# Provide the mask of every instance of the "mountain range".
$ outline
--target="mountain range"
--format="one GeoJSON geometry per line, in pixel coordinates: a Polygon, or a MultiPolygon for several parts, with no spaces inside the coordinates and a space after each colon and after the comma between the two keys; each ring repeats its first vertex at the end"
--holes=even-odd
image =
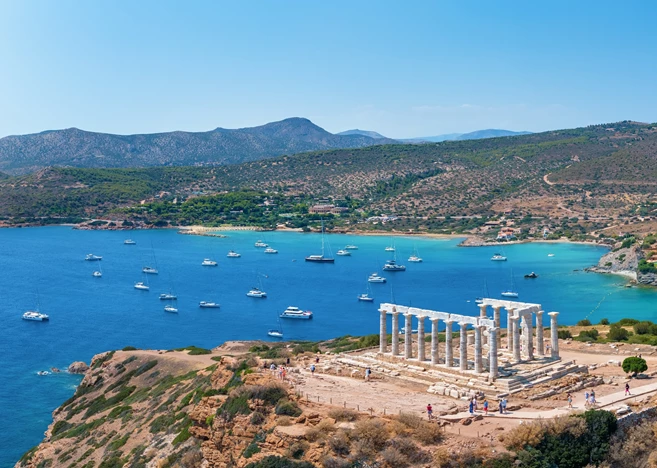
{"type": "MultiPolygon", "coordinates": [[[[404,143],[420,143],[450,141],[469,140],[492,138],[531,134],[531,132],[521,131],[519,132],[501,129],[487,129],[464,133],[454,133],[423,137],[419,137],[400,139],[396,140],[404,143]]],[[[339,132],[337,135],[355,135],[368,136],[377,139],[387,138],[378,132],[356,129],[339,132]]]]}
{"type": "Polygon", "coordinates": [[[187,132],[179,131],[151,134],[119,135],[84,131],[76,128],[46,131],[40,133],[7,137],[0,139],[0,172],[17,175],[26,173],[50,166],[93,168],[147,167],[152,166],[215,165],[231,164],[311,151],[345,148],[355,148],[397,142],[390,139],[357,134],[337,135],[330,133],[304,118],[291,118],[251,128],[229,129],[219,128],[206,132],[187,132]]]}

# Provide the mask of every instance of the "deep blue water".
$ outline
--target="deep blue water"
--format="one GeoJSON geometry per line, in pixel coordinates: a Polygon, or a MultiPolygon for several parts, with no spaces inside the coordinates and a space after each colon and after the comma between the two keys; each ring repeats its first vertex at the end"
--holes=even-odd
{"type": "Polygon", "coordinates": [[[489,258],[499,247],[457,248],[458,240],[395,238],[398,260],[407,265],[407,272],[386,273],[388,284],[372,284],[375,304],[358,302],[355,297],[367,289],[366,275],[380,269],[390,254],[384,251],[390,237],[327,235],[334,252],[350,242],[360,247],[349,257],[336,257],[335,265],[304,263],[303,256],[320,252],[320,238],[317,234],[236,232],[225,239],[179,235],[173,230],[124,232],[78,231],[63,227],[0,230],[0,424],[3,434],[0,450],[0,468],[9,467],[27,450],[38,443],[51,420],[51,412],[72,394],[80,378],[64,374],[37,377],[36,372],[54,366],[64,368],[74,360],[89,361],[93,354],[130,345],[142,348],[170,348],[191,345],[213,347],[230,339],[267,339],[266,330],[276,326],[276,316],[290,304],[314,311],[313,321],[283,321],[285,339],[324,339],[346,334],[356,335],[378,333],[377,303],[390,301],[457,313],[479,313],[473,299],[483,295],[485,282],[491,298],[514,283],[522,301],[542,303],[546,311],[561,311],[560,322],[571,324],[587,316],[594,322],[604,317],[613,320],[628,316],[655,320],[657,290],[624,287],[624,279],[578,271],[596,262],[605,249],[573,244],[529,244],[504,247],[509,262],[491,262],[489,258]],[[141,267],[152,263],[154,255],[161,274],[149,277],[151,292],[134,290],[133,283],[142,280],[141,267]],[[158,293],[167,291],[171,284],[179,297],[177,315],[165,313],[158,293]],[[36,306],[38,297],[41,311],[51,316],[49,324],[21,321],[20,314],[36,306]],[[98,264],[82,260],[90,252],[103,256],[101,280],[90,276],[98,264]],[[252,299],[244,294],[257,283],[259,276],[268,299],[252,299]],[[260,237],[281,252],[277,255],[267,255],[252,245],[260,237]],[[198,309],[199,300],[219,301],[221,309],[198,309]],[[420,264],[405,262],[415,246],[425,262],[420,264]],[[218,269],[199,265],[204,256],[220,261],[218,269]],[[230,248],[243,254],[238,260],[225,258],[230,248]],[[531,270],[541,275],[537,280],[522,279],[531,270]],[[138,242],[137,246],[122,245],[127,236],[138,242]]]}

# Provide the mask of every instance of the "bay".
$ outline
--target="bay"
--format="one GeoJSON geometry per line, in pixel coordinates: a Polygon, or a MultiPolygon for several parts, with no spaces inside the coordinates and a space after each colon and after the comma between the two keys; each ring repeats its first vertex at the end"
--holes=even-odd
{"type": "Polygon", "coordinates": [[[592,245],[539,243],[504,246],[507,262],[490,262],[490,258],[500,247],[458,248],[459,239],[395,237],[397,260],[408,267],[406,272],[382,273],[382,265],[392,255],[383,249],[393,241],[387,236],[326,235],[334,252],[350,243],[360,247],[349,257],[336,257],[335,264],[313,264],[303,261],[306,255],[320,253],[320,235],[284,232],[227,231],[227,238],[178,235],[174,230],[114,232],[106,231],[80,231],[60,226],[56,227],[0,230],[0,427],[4,428],[0,449],[0,467],[11,467],[27,449],[39,443],[51,419],[51,412],[72,394],[81,377],[64,374],[37,376],[37,371],[53,367],[64,368],[77,359],[89,362],[94,354],[127,346],[167,349],[192,345],[212,348],[227,340],[267,339],[266,330],[277,326],[277,316],[290,304],[315,312],[312,321],[282,321],[286,340],[320,340],[348,334],[355,335],[378,333],[377,303],[391,302],[457,313],[479,314],[474,299],[484,295],[484,284],[491,298],[514,285],[521,301],[541,303],[546,311],[560,311],[560,323],[572,324],[586,317],[595,323],[604,317],[612,321],[625,317],[655,320],[655,291],[648,288],[625,288],[625,279],[581,271],[596,262],[606,249],[592,245]],[[387,284],[371,284],[375,303],[357,302],[357,295],[367,290],[366,277],[374,271],[388,278],[387,284]],[[179,314],[165,313],[158,295],[172,287],[178,295],[179,314]],[[150,292],[135,291],[133,284],[142,280],[141,267],[157,263],[160,274],[149,276],[150,292]],[[47,323],[21,321],[22,313],[37,306],[52,319],[47,323]],[[261,283],[268,299],[248,298],[245,292],[261,283]],[[280,252],[269,256],[253,245],[260,238],[280,252]],[[221,309],[199,309],[200,300],[220,302],[221,309]],[[405,261],[416,247],[424,262],[415,264],[405,261]],[[200,266],[206,256],[220,262],[217,268],[200,266]],[[85,254],[103,255],[102,262],[85,262],[85,254]],[[242,254],[240,259],[225,258],[231,248],[242,254]],[[103,278],[93,278],[91,274],[101,264],[103,278]],[[540,276],[533,281],[522,277],[533,270],[540,276]],[[135,246],[122,244],[127,236],[137,241],[135,246]]]}

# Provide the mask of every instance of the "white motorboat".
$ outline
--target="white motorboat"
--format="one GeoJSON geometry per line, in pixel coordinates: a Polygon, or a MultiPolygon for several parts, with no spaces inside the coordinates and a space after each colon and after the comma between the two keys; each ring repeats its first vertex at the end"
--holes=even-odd
{"type": "Polygon", "coordinates": [[[171,293],[161,293],[159,297],[160,300],[177,300],[177,296],[175,294],[171,293]]]}
{"type": "Polygon", "coordinates": [[[411,255],[408,259],[409,262],[415,263],[419,263],[423,262],[423,259],[420,257],[416,255],[411,255]]]}
{"type": "Polygon", "coordinates": [[[265,254],[277,254],[278,252],[279,251],[270,247],[266,247],[264,251],[265,254]]]}
{"type": "Polygon", "coordinates": [[[387,246],[385,249],[386,252],[395,252],[395,247],[393,246],[387,246]]]}
{"type": "Polygon", "coordinates": [[[135,282],[134,288],[140,290],[149,291],[150,289],[150,287],[146,284],[143,282],[137,282],[136,284],[135,282]]]}
{"type": "Polygon", "coordinates": [[[275,329],[271,329],[267,331],[268,336],[269,336],[277,338],[283,338],[283,332],[280,330],[275,329]]]}
{"type": "Polygon", "coordinates": [[[178,313],[178,309],[171,305],[166,305],[164,308],[165,313],[166,312],[173,313],[178,313]]]}
{"type": "Polygon", "coordinates": [[[546,256],[550,257],[554,257],[554,254],[552,253],[550,253],[546,256]]]}
{"type": "Polygon", "coordinates": [[[358,246],[349,244],[344,247],[345,250],[358,250],[358,246]]]}
{"type": "Polygon", "coordinates": [[[124,244],[127,245],[136,245],[136,242],[134,240],[130,239],[126,239],[125,241],[124,239],[124,244]]]}
{"type": "Polygon", "coordinates": [[[202,261],[201,265],[204,266],[209,266],[214,267],[218,266],[218,263],[208,258],[206,258],[202,261]]]}
{"type": "Polygon", "coordinates": [[[269,245],[260,240],[257,240],[254,245],[257,248],[265,248],[269,245]]]}
{"type": "Polygon", "coordinates": [[[385,277],[380,276],[376,273],[372,273],[368,278],[368,282],[373,283],[384,283],[387,281],[385,277]]]}
{"type": "Polygon", "coordinates": [[[397,264],[395,260],[389,260],[384,264],[383,269],[385,271],[389,271],[393,272],[398,271],[406,271],[406,266],[397,264]]]}
{"type": "Polygon", "coordinates": [[[232,250],[230,250],[227,255],[228,258],[238,258],[242,255],[232,250]]]}
{"type": "Polygon", "coordinates": [[[507,257],[504,256],[498,253],[496,253],[491,257],[491,261],[507,261],[507,257]]]}
{"type": "Polygon", "coordinates": [[[246,293],[247,296],[257,298],[266,298],[267,296],[266,292],[262,291],[258,288],[254,286],[251,290],[246,293]]]}
{"type": "Polygon", "coordinates": [[[142,268],[142,272],[148,274],[159,274],[158,270],[155,268],[148,266],[146,266],[142,268]]]}
{"type": "Polygon", "coordinates": [[[89,253],[91,254],[87,254],[85,258],[86,261],[100,261],[102,260],[102,256],[97,256],[93,254],[89,253]]]}
{"type": "Polygon", "coordinates": [[[23,320],[34,321],[47,321],[49,320],[49,316],[47,314],[43,314],[36,311],[26,311],[22,316],[23,320]]]}
{"type": "Polygon", "coordinates": [[[347,250],[343,249],[336,251],[336,255],[341,256],[351,256],[351,252],[347,250]]]}
{"type": "Polygon", "coordinates": [[[360,301],[369,302],[373,302],[374,298],[370,297],[368,293],[363,293],[358,296],[358,300],[360,301]]]}
{"type": "Polygon", "coordinates": [[[280,318],[299,319],[311,319],[313,314],[311,311],[303,311],[297,307],[293,306],[289,306],[280,316],[280,318]]]}
{"type": "Polygon", "coordinates": [[[515,298],[519,297],[519,294],[516,292],[511,290],[507,290],[502,292],[501,291],[501,296],[506,297],[515,298]]]}
{"type": "Polygon", "coordinates": [[[199,304],[199,307],[204,308],[219,308],[220,306],[220,305],[214,302],[205,301],[201,301],[199,304]]]}
{"type": "Polygon", "coordinates": [[[100,271],[94,271],[92,274],[92,276],[98,278],[102,277],[102,272],[100,271]]]}

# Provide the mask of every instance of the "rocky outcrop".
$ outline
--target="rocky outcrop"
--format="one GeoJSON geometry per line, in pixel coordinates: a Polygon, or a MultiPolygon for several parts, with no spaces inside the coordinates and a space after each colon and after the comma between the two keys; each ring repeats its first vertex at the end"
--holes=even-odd
{"type": "Polygon", "coordinates": [[[637,275],[637,282],[644,285],[657,286],[657,274],[655,273],[644,273],[638,272],[637,275]]]}
{"type": "Polygon", "coordinates": [[[89,368],[89,366],[85,363],[81,361],[76,361],[69,365],[68,370],[69,373],[74,374],[85,374],[89,368]]]}
{"type": "Polygon", "coordinates": [[[611,251],[601,257],[597,265],[586,269],[593,272],[615,274],[627,277],[636,281],[637,279],[637,269],[639,261],[643,258],[643,253],[637,244],[629,247],[611,251]]]}

